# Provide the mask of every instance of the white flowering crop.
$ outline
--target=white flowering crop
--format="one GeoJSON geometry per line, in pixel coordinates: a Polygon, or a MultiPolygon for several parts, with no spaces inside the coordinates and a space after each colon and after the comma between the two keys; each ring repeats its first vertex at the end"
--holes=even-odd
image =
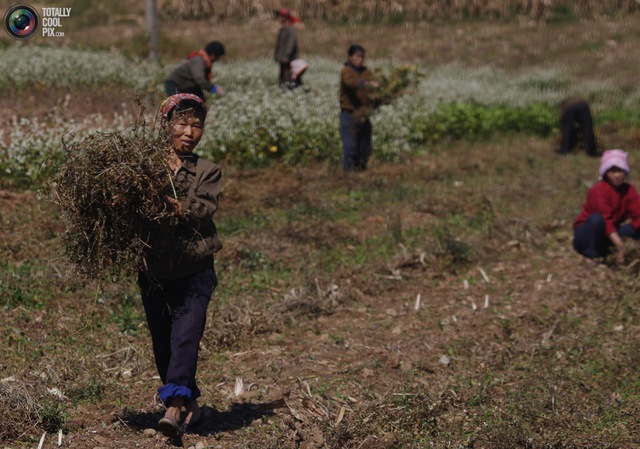
{"type": "Polygon", "coordinates": [[[35,86],[72,88],[82,86],[95,87],[105,85],[126,86],[144,91],[158,81],[159,71],[154,65],[129,60],[120,53],[115,52],[80,50],[17,44],[0,50],[0,89],[30,88],[35,86]]]}
{"type": "MultiPolygon", "coordinates": [[[[342,62],[321,58],[309,58],[309,68],[303,79],[304,85],[292,92],[281,90],[277,85],[278,65],[270,59],[222,62],[213,65],[214,81],[225,89],[225,94],[208,96],[209,110],[204,135],[197,151],[213,160],[242,165],[259,165],[275,158],[291,163],[313,160],[339,160],[341,156],[338,91],[342,62]]],[[[435,133],[432,127],[423,126],[440,106],[455,103],[524,108],[534,104],[547,105],[547,109],[555,108],[565,96],[574,92],[597,99],[596,108],[609,108],[638,103],[638,92],[621,94],[603,82],[572,86],[560,70],[544,70],[515,75],[486,68],[473,70],[453,65],[436,67],[417,67],[423,75],[418,84],[392,104],[380,107],[373,116],[374,157],[384,160],[399,160],[405,153],[436,139],[424,133],[435,133]]],[[[119,53],[88,51],[21,45],[0,49],[0,89],[14,93],[37,84],[47,87],[71,89],[80,86],[110,86],[119,94],[125,89],[142,92],[160,91],[163,78],[171,70],[141,61],[130,61],[119,53]]],[[[2,176],[22,176],[32,179],[42,163],[59,149],[62,138],[81,137],[94,130],[107,130],[126,126],[131,118],[117,115],[104,117],[97,111],[73,122],[62,121],[52,114],[50,119],[17,118],[0,128],[0,168],[2,176]]],[[[370,60],[370,67],[390,67],[388,62],[370,60]]],[[[72,96],[71,101],[86,101],[72,96]]]]}

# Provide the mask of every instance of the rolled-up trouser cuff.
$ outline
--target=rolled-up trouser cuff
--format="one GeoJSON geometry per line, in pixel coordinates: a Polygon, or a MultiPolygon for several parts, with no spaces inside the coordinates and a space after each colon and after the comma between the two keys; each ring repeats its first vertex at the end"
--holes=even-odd
{"type": "Polygon", "coordinates": [[[190,388],[170,383],[162,386],[158,389],[158,393],[161,399],[166,406],[169,406],[170,402],[174,399],[180,397],[184,398],[186,403],[190,403],[199,397],[200,393],[199,389],[191,390],[190,388]]]}

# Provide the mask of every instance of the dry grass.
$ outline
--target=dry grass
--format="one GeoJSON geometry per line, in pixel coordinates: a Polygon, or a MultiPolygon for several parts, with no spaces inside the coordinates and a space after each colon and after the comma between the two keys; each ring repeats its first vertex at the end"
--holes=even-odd
{"type": "Polygon", "coordinates": [[[451,405],[453,400],[450,393],[439,394],[422,390],[406,394],[400,393],[392,393],[385,397],[372,401],[352,414],[342,426],[335,426],[330,430],[327,441],[329,447],[338,447],[346,449],[358,449],[362,447],[378,448],[413,447],[411,443],[416,443],[416,438],[407,438],[407,435],[427,435],[431,432],[435,433],[438,421],[451,405]]]}
{"type": "Polygon", "coordinates": [[[34,425],[38,422],[38,405],[36,401],[29,392],[29,388],[14,382],[2,381],[0,384],[0,403],[5,411],[4,419],[0,421],[0,439],[7,441],[19,438],[23,435],[31,430],[34,425]]]}
{"type": "Polygon", "coordinates": [[[64,145],[64,162],[60,171],[48,185],[49,199],[62,208],[66,223],[63,239],[68,255],[80,272],[95,277],[109,271],[111,275],[131,275],[141,267],[143,250],[151,245],[151,236],[161,223],[171,219],[176,214],[168,199],[168,195],[172,195],[171,175],[167,165],[169,147],[164,133],[146,127],[140,119],[127,130],[93,134],[79,141],[64,145]]]}
{"type": "Polygon", "coordinates": [[[535,19],[548,20],[559,14],[574,14],[587,15],[599,13],[625,13],[638,11],[640,6],[635,0],[579,0],[571,2],[563,0],[455,0],[446,2],[433,0],[429,1],[407,0],[396,1],[386,0],[379,0],[364,2],[352,0],[341,1],[321,0],[317,1],[305,0],[283,1],[277,0],[236,0],[225,2],[210,0],[189,1],[185,0],[165,0],[160,2],[160,9],[164,16],[191,19],[210,17],[220,20],[231,18],[243,18],[268,15],[284,5],[295,11],[305,19],[338,20],[387,20],[396,18],[416,20],[428,20],[446,18],[508,18],[518,14],[535,19]]]}
{"type": "MultiPolygon", "coordinates": [[[[216,302],[213,306],[216,310],[204,336],[205,346],[214,350],[223,350],[235,347],[248,339],[255,338],[275,332],[284,332],[287,328],[314,317],[329,316],[339,308],[354,301],[361,293],[356,289],[343,285],[337,285],[333,282],[318,276],[307,276],[299,285],[291,288],[283,289],[277,279],[273,285],[263,286],[260,301],[256,301],[252,295],[242,298],[235,298],[232,302],[222,305],[216,302]]],[[[254,232],[250,240],[239,238],[230,238],[225,242],[224,261],[218,261],[218,272],[233,272],[241,278],[248,273],[277,270],[276,265],[287,258],[282,249],[282,239],[296,239],[293,235],[287,237],[275,236],[271,233],[254,232]],[[257,251],[255,246],[260,246],[263,252],[257,251]]]]}
{"type": "MultiPolygon", "coordinates": [[[[405,165],[375,165],[363,176],[336,179],[319,166],[243,172],[229,166],[228,177],[237,183],[239,201],[226,201],[219,220],[226,244],[215,265],[221,283],[210,309],[198,373],[204,401],[220,410],[199,435],[185,435],[184,447],[202,444],[224,448],[305,448],[540,447],[636,447],[638,401],[634,375],[640,361],[633,345],[638,335],[637,278],[626,271],[603,266],[584,272],[570,246],[570,221],[584,198],[584,182],[594,180],[594,161],[578,154],[561,159],[551,153],[545,140],[513,138],[505,141],[473,145],[459,143],[437,148],[405,165]],[[266,202],[274,192],[263,187],[278,178],[278,185],[299,185],[284,203],[266,202]],[[451,239],[457,237],[473,251],[473,263],[451,269],[460,250],[451,239]],[[266,405],[280,399],[286,403],[271,415],[261,414],[266,405]],[[314,218],[300,212],[300,204],[317,204],[314,218]],[[245,392],[238,397],[233,387],[236,377],[244,378],[245,392]],[[423,298],[419,309],[414,308],[419,292],[423,298]],[[332,199],[323,209],[319,198],[332,199]]],[[[65,441],[78,447],[97,447],[96,435],[118,447],[155,447],[160,441],[141,436],[141,430],[157,422],[158,408],[152,398],[157,385],[149,341],[137,296],[119,300],[104,293],[102,301],[86,301],[87,289],[71,292],[52,286],[56,298],[44,310],[17,308],[7,310],[3,337],[8,343],[3,376],[28,377],[29,371],[57,370],[46,385],[62,390],[74,403],[66,405],[65,441]],[[112,417],[133,409],[126,428],[112,417]],[[121,334],[128,309],[130,333],[121,334]]],[[[27,435],[8,439],[10,445],[37,441],[45,427],[35,423],[27,435]]]]}
{"type": "MultiPolygon", "coordinates": [[[[561,159],[550,152],[551,141],[515,137],[505,141],[439,146],[405,166],[373,165],[365,176],[341,180],[322,167],[271,169],[251,173],[228,166],[228,181],[238,184],[237,198],[226,198],[219,224],[237,233],[227,237],[216,266],[220,279],[198,374],[204,401],[221,409],[246,400],[245,410],[257,410],[276,387],[293,392],[283,396],[288,406],[265,418],[217,413],[204,434],[185,436],[184,446],[239,448],[339,447],[350,448],[435,447],[520,448],[638,447],[638,308],[637,247],[629,251],[628,270],[598,266],[588,272],[571,249],[571,222],[584,199],[587,185],[595,180],[597,162],[578,153],[561,159]],[[459,236],[473,251],[473,264],[456,273],[437,261],[460,253],[451,237],[459,236]],[[307,203],[319,209],[325,202],[332,205],[322,220],[301,214],[290,223],[292,205],[307,203]],[[398,257],[379,247],[396,237],[408,249],[398,257]],[[362,291],[357,299],[331,297],[333,282],[345,291],[362,291]],[[248,386],[245,396],[233,397],[233,380],[240,375],[248,386]],[[273,201],[275,179],[287,201],[273,201]],[[417,294],[422,293],[422,310],[412,309],[417,294]],[[434,242],[439,244],[426,259],[419,257],[434,242]],[[381,270],[386,265],[400,271],[397,277],[381,270]],[[484,268],[491,282],[484,282],[478,267],[484,268]],[[451,360],[447,367],[438,360],[443,353],[451,360]],[[229,226],[231,219],[242,220],[243,226],[229,226]],[[341,406],[348,411],[337,424],[341,406]],[[480,201],[487,197],[491,215],[480,201]]],[[[52,365],[65,373],[54,384],[71,397],[70,388],[85,385],[85,403],[67,405],[66,410],[78,424],[64,436],[67,446],[158,447],[162,442],[113,420],[114,414],[131,408],[140,422],[156,423],[157,404],[150,405],[157,384],[147,332],[121,335],[121,300],[87,301],[94,293],[91,287],[65,288],[51,271],[51,299],[42,311],[27,305],[4,311],[2,377],[50,369],[52,365]],[[117,374],[129,367],[128,344],[141,349],[128,381],[117,374]],[[95,379],[105,393],[91,395],[92,383],[82,379],[95,379]]],[[[637,47],[637,19],[631,16],[613,24],[603,21],[531,28],[493,22],[432,26],[376,27],[372,25],[313,30],[311,25],[300,37],[317,43],[318,51],[341,56],[354,35],[372,54],[397,46],[405,56],[435,63],[457,59],[468,65],[497,65],[511,69],[564,61],[578,73],[632,84],[637,76],[636,63],[628,57],[637,47]],[[603,44],[613,32],[622,34],[616,45],[603,44]],[[590,44],[576,51],[577,42],[590,44]]],[[[3,245],[15,263],[47,263],[58,232],[43,233],[55,215],[24,200],[19,207],[4,200],[3,245]]],[[[245,55],[256,55],[272,44],[256,38],[265,29],[226,22],[215,29],[245,55]]],[[[602,140],[637,153],[637,130],[602,129],[602,140]]],[[[13,437],[0,433],[0,441],[10,447],[36,443],[44,427],[28,420],[25,435],[13,437]]],[[[211,29],[202,26],[201,36],[183,36],[203,43],[211,29]]],[[[20,425],[23,410],[10,412],[20,425]]],[[[133,324],[142,322],[139,303],[138,307],[133,324]]]]}
{"type": "Polygon", "coordinates": [[[28,383],[11,378],[0,381],[0,404],[4,412],[3,418],[0,422],[0,441],[8,441],[22,438],[25,434],[29,434],[37,428],[45,429],[51,432],[57,431],[64,422],[64,417],[59,413],[59,407],[51,405],[60,399],[55,396],[56,390],[48,391],[38,378],[28,383]]]}

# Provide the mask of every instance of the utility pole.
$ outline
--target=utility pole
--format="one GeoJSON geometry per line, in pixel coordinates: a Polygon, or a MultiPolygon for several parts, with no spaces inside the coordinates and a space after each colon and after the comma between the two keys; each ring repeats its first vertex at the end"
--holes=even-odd
{"type": "Polygon", "coordinates": [[[159,54],[159,32],[158,21],[157,0],[146,0],[145,5],[145,18],[149,48],[149,59],[154,62],[158,63],[160,59],[159,54]]]}

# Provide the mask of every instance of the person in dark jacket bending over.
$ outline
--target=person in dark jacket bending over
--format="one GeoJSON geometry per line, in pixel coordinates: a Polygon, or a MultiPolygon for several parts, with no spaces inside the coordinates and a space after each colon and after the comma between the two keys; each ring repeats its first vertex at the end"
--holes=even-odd
{"type": "Polygon", "coordinates": [[[195,381],[199,344],[204,332],[207,309],[217,282],[214,266],[214,253],[221,248],[213,218],[218,206],[222,183],[221,167],[192,153],[202,136],[207,109],[202,98],[191,94],[178,94],[167,98],[160,108],[162,120],[168,131],[173,152],[168,164],[173,180],[173,187],[167,198],[168,204],[176,210],[175,219],[159,228],[151,235],[144,255],[145,269],[139,273],[138,281],[151,338],[156,366],[163,384],[158,390],[158,395],[167,407],[165,415],[157,424],[164,436],[174,437],[188,426],[198,422],[202,414],[197,400],[201,393],[195,381]],[[185,422],[180,418],[183,406],[186,412],[185,422]]]}
{"type": "Polygon", "coordinates": [[[341,72],[341,78],[339,96],[341,112],[340,117],[340,131],[343,148],[343,168],[345,172],[366,170],[368,161],[372,151],[372,129],[369,116],[373,106],[368,94],[368,89],[379,85],[373,78],[372,72],[364,65],[365,51],[362,46],[355,44],[348,48],[348,59],[341,72]]]}
{"type": "Polygon", "coordinates": [[[579,129],[583,137],[585,152],[590,156],[598,156],[594,135],[592,115],[588,104],[586,100],[580,97],[569,97],[563,101],[560,107],[561,145],[559,152],[561,154],[566,154],[570,152],[575,143],[579,129]]]}
{"type": "MultiPolygon", "coordinates": [[[[297,17],[293,16],[288,9],[282,8],[275,12],[276,19],[281,25],[277,38],[274,54],[275,61],[279,63],[280,68],[279,75],[279,85],[284,86],[290,80],[291,66],[292,61],[298,58],[299,54],[298,44],[296,30],[293,24],[303,22],[297,17]]],[[[298,77],[298,84],[300,83],[298,77]]]]}
{"type": "Polygon", "coordinates": [[[179,93],[188,93],[193,94],[205,100],[204,92],[208,92],[220,94],[224,93],[223,89],[212,82],[212,73],[211,71],[213,63],[221,58],[225,53],[225,49],[222,43],[215,41],[209,43],[201,50],[195,51],[188,55],[186,59],[171,72],[164,81],[165,92],[169,96],[179,93]]]}

